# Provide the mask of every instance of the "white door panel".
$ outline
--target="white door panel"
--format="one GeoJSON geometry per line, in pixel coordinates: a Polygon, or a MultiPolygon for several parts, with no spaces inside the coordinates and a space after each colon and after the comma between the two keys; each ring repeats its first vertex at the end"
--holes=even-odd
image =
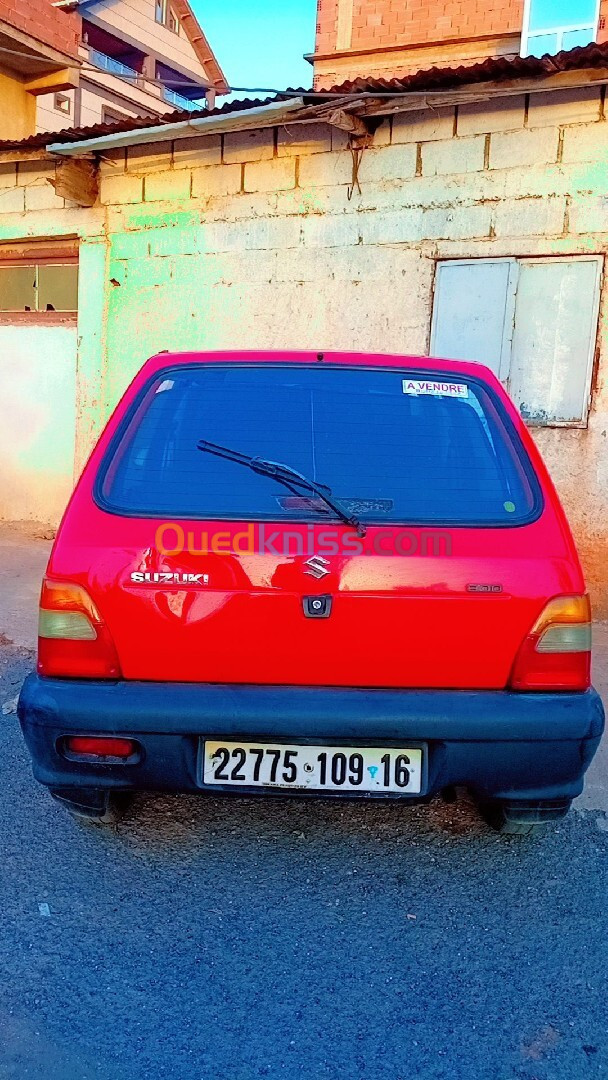
{"type": "Polygon", "coordinates": [[[77,331],[75,326],[56,327],[16,325],[0,327],[0,518],[7,520],[30,519],[54,523],[58,521],[72,491],[76,418],[76,377],[77,331]]]}

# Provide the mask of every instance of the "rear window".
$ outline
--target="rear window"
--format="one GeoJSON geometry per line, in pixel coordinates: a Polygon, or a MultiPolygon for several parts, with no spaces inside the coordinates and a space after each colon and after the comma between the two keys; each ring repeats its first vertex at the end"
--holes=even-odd
{"type": "Polygon", "coordinates": [[[244,466],[197,449],[202,439],[245,454],[288,465],[316,482],[327,485],[348,510],[367,522],[388,523],[510,526],[533,520],[540,508],[540,493],[527,456],[500,403],[481,381],[392,369],[235,363],[172,368],[158,375],[133,406],[103,463],[96,494],[104,508],[126,515],[245,520],[324,520],[334,515],[317,496],[285,486],[244,466]]]}

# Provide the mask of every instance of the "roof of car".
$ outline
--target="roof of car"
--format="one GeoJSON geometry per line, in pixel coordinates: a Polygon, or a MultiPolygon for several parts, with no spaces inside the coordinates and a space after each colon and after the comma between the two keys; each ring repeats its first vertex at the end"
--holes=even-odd
{"type": "Polygon", "coordinates": [[[422,371],[435,371],[447,374],[488,378],[493,381],[495,377],[491,369],[477,362],[416,355],[316,350],[234,350],[173,352],[165,351],[156,354],[148,360],[143,369],[146,373],[167,368],[200,363],[275,363],[286,364],[311,363],[377,367],[418,368],[422,371]]]}

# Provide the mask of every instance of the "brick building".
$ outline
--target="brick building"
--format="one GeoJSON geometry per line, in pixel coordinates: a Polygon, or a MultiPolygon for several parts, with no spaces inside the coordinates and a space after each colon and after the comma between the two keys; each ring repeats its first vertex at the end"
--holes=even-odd
{"type": "Polygon", "coordinates": [[[449,64],[473,64],[489,57],[554,54],[596,41],[608,41],[608,0],[318,0],[318,16],[315,52],[309,59],[314,63],[315,85],[324,88],[358,77],[381,76],[387,77],[449,64]]]}

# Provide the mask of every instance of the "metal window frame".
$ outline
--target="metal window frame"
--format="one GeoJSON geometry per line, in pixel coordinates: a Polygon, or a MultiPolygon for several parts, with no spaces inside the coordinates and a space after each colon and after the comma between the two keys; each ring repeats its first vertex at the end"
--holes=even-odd
{"type": "MultiPolygon", "coordinates": [[[[0,245],[0,269],[13,267],[34,266],[37,280],[39,267],[51,265],[79,265],[78,245],[71,241],[59,241],[55,243],[51,241],[45,243],[37,242],[30,244],[14,244],[0,245]]],[[[75,325],[78,319],[78,310],[70,311],[0,311],[0,326],[15,325],[75,325]]]]}
{"type": "Polygon", "coordinates": [[[573,24],[562,23],[555,26],[543,29],[542,34],[538,32],[530,32],[530,22],[531,10],[534,0],[524,0],[524,8],[520,52],[521,57],[529,55],[529,41],[535,37],[553,34],[557,35],[557,45],[556,52],[561,52],[564,34],[579,30],[591,29],[595,39],[599,26],[601,0],[595,0],[595,18],[593,23],[588,22],[573,24]]]}

